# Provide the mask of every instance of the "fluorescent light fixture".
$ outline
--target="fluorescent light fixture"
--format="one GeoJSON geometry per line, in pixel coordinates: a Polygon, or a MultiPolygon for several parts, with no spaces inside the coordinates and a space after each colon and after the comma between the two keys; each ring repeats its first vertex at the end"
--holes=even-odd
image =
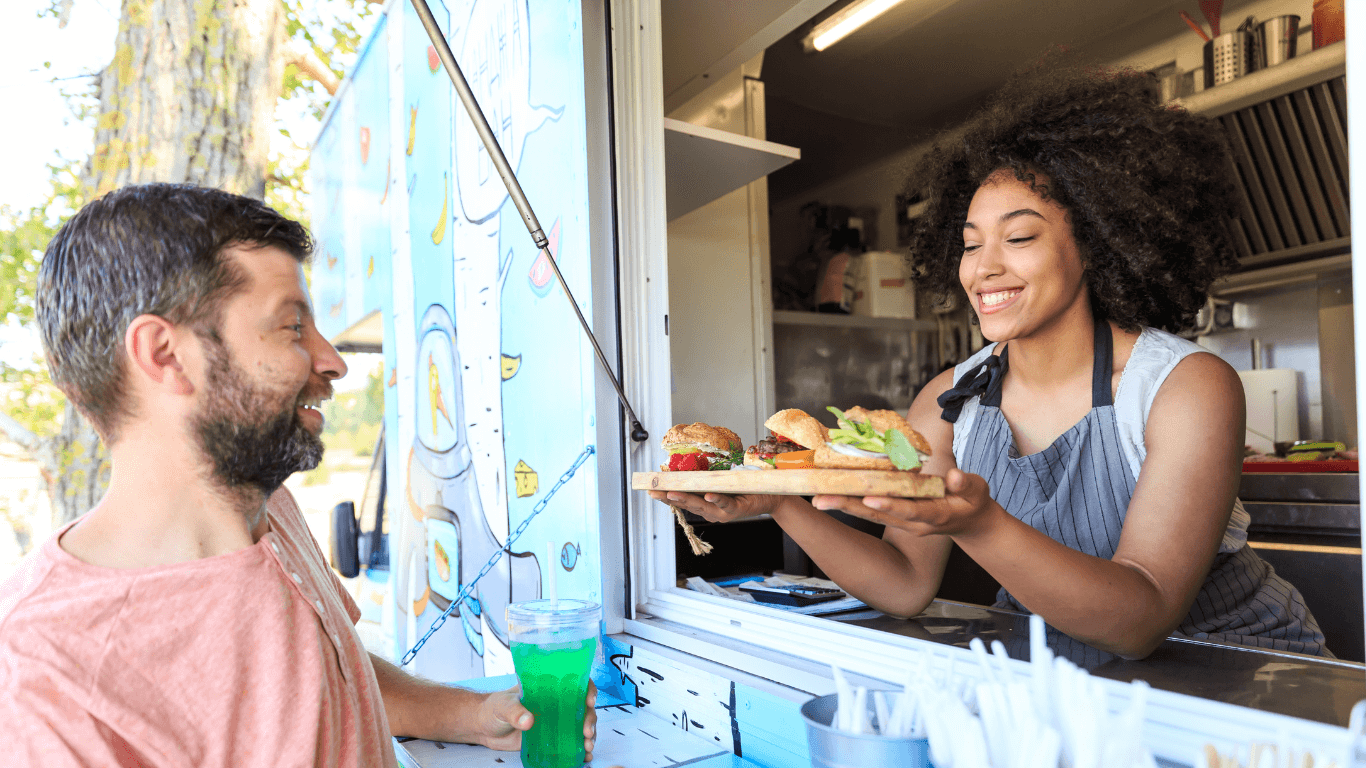
{"type": "Polygon", "coordinates": [[[822,51],[850,34],[904,0],[856,0],[835,14],[817,24],[803,40],[803,47],[807,52],[822,51]]]}

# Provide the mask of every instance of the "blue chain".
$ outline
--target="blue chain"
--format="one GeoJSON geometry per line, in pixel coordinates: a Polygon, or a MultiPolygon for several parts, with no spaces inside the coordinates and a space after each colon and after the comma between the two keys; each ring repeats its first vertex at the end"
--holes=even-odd
{"type": "MultiPolygon", "coordinates": [[[[503,553],[510,550],[513,544],[525,531],[529,525],[546,506],[560,488],[567,482],[595,451],[594,446],[588,444],[569,470],[565,472],[542,500],[536,504],[531,513],[517,528],[508,539],[505,546],[497,550],[472,581],[465,585],[459,594],[433,623],[427,631],[403,657],[400,666],[407,666],[431,636],[444,624],[448,617],[471,593],[475,586],[497,563],[503,553]]],[[[553,563],[547,567],[555,567],[553,563]]]]}

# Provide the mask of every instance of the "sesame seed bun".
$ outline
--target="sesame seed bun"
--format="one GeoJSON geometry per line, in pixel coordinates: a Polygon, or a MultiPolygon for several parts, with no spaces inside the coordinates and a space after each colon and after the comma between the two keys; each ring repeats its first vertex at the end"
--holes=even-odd
{"type": "Polygon", "coordinates": [[[725,454],[744,449],[741,439],[735,432],[723,427],[715,427],[699,422],[687,425],[674,425],[663,437],[662,442],[663,448],[678,447],[694,447],[704,452],[725,454]]]}

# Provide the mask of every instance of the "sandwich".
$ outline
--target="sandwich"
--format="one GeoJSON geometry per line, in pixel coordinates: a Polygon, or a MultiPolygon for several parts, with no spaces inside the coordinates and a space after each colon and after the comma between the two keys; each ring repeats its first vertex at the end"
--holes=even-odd
{"type": "Polygon", "coordinates": [[[846,411],[833,407],[828,408],[837,418],[840,427],[828,431],[829,439],[816,447],[814,461],[816,467],[858,469],[920,471],[922,457],[932,453],[929,443],[895,411],[887,410],[869,411],[857,406],[846,411]]]}
{"type": "Polygon", "coordinates": [[[723,427],[715,427],[699,422],[686,425],[675,425],[665,435],[662,440],[663,447],[670,456],[667,466],[660,468],[665,471],[693,471],[726,470],[743,463],[743,442],[736,433],[723,427]]]}
{"type": "Polygon", "coordinates": [[[763,425],[771,431],[772,435],[746,450],[744,457],[744,464],[762,469],[785,468],[809,468],[814,466],[811,462],[815,447],[827,441],[827,428],[814,418],[799,409],[785,409],[771,416],[763,425]]]}
{"type": "MultiPolygon", "coordinates": [[[[663,437],[662,446],[670,456],[667,466],[661,466],[662,471],[696,471],[727,470],[743,463],[743,442],[737,434],[727,428],[711,426],[700,422],[686,425],[682,424],[673,426],[663,437]]],[[[671,506],[678,524],[682,529],[695,556],[708,555],[714,547],[700,538],[686,518],[682,509],[671,506]]]]}

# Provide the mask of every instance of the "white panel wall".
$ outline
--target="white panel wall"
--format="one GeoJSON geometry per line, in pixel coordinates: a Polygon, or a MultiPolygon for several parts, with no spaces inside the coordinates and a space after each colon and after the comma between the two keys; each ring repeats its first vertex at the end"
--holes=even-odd
{"type": "MultiPolygon", "coordinates": [[[[680,423],[700,421],[734,430],[749,444],[756,442],[772,407],[771,312],[769,293],[767,182],[761,179],[668,223],[668,247],[670,307],[669,332],[672,355],[673,422],[680,423]]],[[[667,116],[686,122],[764,139],[761,84],[755,81],[761,58],[757,56],[667,116]]]]}

